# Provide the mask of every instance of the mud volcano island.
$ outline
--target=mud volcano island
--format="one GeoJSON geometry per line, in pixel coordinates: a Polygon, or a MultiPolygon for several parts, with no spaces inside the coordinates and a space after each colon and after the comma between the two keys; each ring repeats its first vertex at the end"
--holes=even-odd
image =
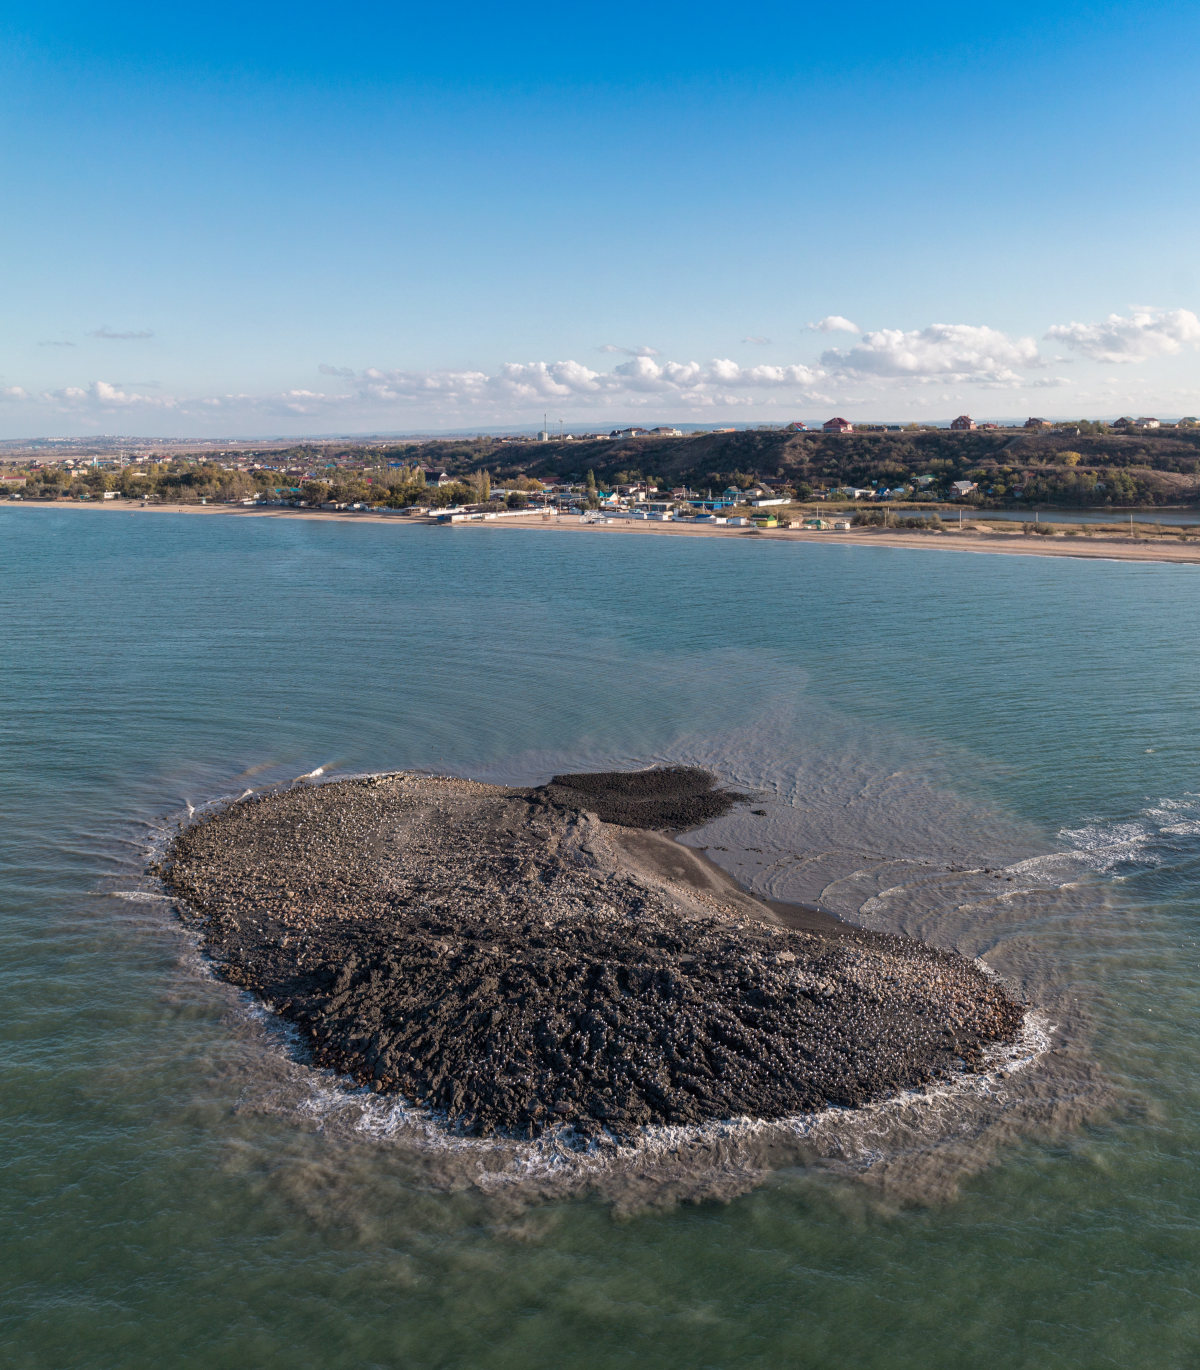
{"type": "Polygon", "coordinates": [[[441,1112],[456,1131],[530,1138],[552,1129],[581,1138],[632,1139],[642,1127],[742,1117],[773,1119],[835,1105],[856,1106],[981,1065],[986,1046],[1013,1038],[1023,1010],[977,967],[954,952],[832,923],[815,931],[789,925],[788,911],[752,898],[698,853],[666,836],[717,817],[737,801],[702,770],[673,769],[559,777],[541,788],[523,790],[407,773],[301,787],[233,803],[181,832],[159,870],[223,978],[247,989],[300,1030],[315,1063],[441,1112]]]}

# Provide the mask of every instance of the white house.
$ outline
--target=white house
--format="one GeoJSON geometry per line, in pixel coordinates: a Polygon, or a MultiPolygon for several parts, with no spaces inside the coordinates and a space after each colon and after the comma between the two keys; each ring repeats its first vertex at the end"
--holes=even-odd
{"type": "Polygon", "coordinates": [[[962,498],[978,488],[975,482],[965,481],[957,481],[952,484],[951,489],[955,498],[962,498]]]}

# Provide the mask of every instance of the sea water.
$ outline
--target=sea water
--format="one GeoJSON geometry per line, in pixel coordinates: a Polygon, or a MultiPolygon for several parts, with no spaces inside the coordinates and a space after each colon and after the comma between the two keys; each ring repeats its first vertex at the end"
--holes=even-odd
{"type": "Polygon", "coordinates": [[[4,629],[0,676],[0,895],[3,1362],[18,1367],[620,1366],[1161,1367],[1194,1365],[1197,1352],[1197,920],[1200,915],[1200,569],[1178,566],[628,534],[22,509],[0,511],[4,629]],[[765,1132],[742,1120],[698,1134],[662,1132],[640,1159],[448,1143],[420,1111],[364,1097],[306,1066],[286,1032],[212,976],[143,867],[173,825],[207,802],[277,782],[406,767],[523,782],[569,767],[678,760],[706,763],[757,801],[687,838],[767,897],[806,900],[869,926],[906,932],[981,958],[1031,1005],[1023,1047],[980,1083],[765,1132]]]}

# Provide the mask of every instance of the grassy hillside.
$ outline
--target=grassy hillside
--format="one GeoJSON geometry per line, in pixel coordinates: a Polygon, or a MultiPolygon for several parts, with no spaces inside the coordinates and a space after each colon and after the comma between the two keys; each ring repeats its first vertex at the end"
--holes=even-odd
{"type": "Polygon", "coordinates": [[[1004,503],[1016,497],[1053,504],[1200,503],[1200,430],[1172,430],[1124,435],[930,431],[836,435],[767,431],[703,434],[694,437],[531,443],[428,444],[417,450],[425,463],[442,463],[453,473],[487,467],[498,481],[517,474],[582,479],[589,468],[602,484],[647,477],[662,485],[688,484],[698,489],[719,489],[757,479],[816,489],[840,485],[898,485],[921,475],[934,475],[933,494],[944,494],[952,481],[967,479],[980,483],[979,502],[1004,503]]]}

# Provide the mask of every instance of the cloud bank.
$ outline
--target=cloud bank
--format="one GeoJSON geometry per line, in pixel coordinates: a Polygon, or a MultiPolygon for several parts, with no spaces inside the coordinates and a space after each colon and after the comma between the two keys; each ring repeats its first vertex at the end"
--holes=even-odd
{"type": "MultiPolygon", "coordinates": [[[[174,415],[181,431],[220,427],[268,430],[279,420],[332,428],[527,421],[550,406],[584,424],[638,411],[702,415],[729,409],[843,406],[876,409],[914,401],[924,386],[940,386],[938,404],[967,406],[966,387],[1017,392],[1065,383],[1050,372],[1033,336],[1015,336],[982,324],[936,323],[920,329],[883,329],[865,333],[848,346],[827,348],[818,359],[745,364],[733,359],[669,360],[647,347],[628,348],[606,343],[599,351],[625,358],[605,369],[572,359],[512,361],[494,368],[413,370],[321,364],[317,372],[333,384],[318,389],[304,386],[273,393],[168,394],[145,382],[124,384],[103,378],[51,390],[0,386],[9,414],[22,406],[46,415],[78,415],[80,423],[118,414],[174,415]]],[[[1191,310],[1144,310],[1096,322],[1053,325],[1044,337],[1095,363],[1140,363],[1200,346],[1200,320],[1191,310]]],[[[857,331],[845,317],[830,316],[811,327],[822,332],[857,331]]],[[[1190,394],[1182,403],[1196,407],[1190,394]]]]}
{"type": "Polygon", "coordinates": [[[936,324],[921,330],[886,329],[864,334],[860,344],[845,351],[833,348],[822,355],[820,364],[831,372],[850,376],[959,383],[1008,384],[1021,383],[1021,371],[1041,366],[1041,359],[1034,338],[1013,338],[991,327],[962,324],[936,324]]]}
{"type": "Polygon", "coordinates": [[[1052,326],[1045,335],[1047,339],[1062,342],[1069,348],[1103,364],[1140,362],[1154,357],[1176,354],[1186,345],[1194,346],[1200,343],[1200,318],[1188,309],[1135,311],[1128,316],[1111,314],[1103,322],[1091,324],[1074,323],[1052,326]]]}

